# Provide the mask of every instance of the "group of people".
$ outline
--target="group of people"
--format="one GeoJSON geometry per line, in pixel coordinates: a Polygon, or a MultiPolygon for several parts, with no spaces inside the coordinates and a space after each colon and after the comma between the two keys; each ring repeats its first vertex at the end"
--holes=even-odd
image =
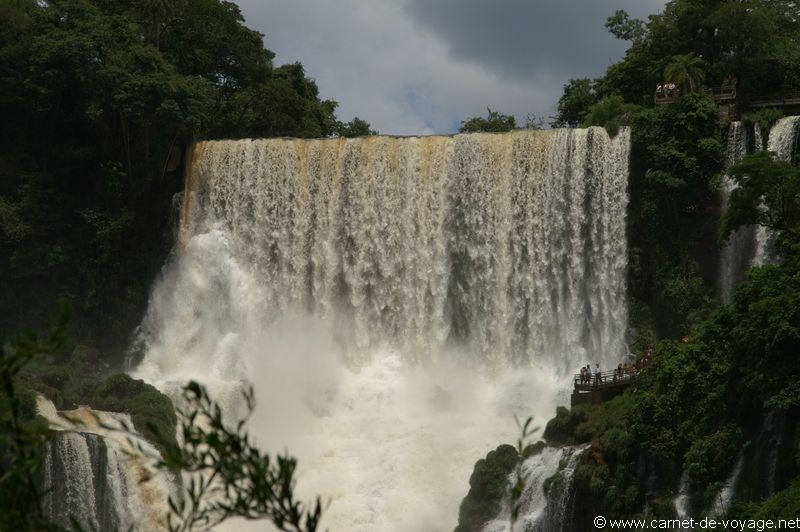
{"type": "MultiPolygon", "coordinates": [[[[653,354],[652,348],[648,347],[645,351],[644,355],[637,359],[634,363],[630,364],[626,362],[618,364],[610,378],[615,382],[629,378],[651,362],[653,354]]],[[[603,375],[599,363],[596,363],[593,371],[591,364],[581,367],[579,376],[580,384],[588,385],[594,383],[595,386],[603,384],[609,376],[603,375]]]]}
{"type": "Polygon", "coordinates": [[[667,83],[663,84],[658,84],[656,91],[658,98],[663,98],[665,95],[670,98],[676,94],[677,86],[673,83],[667,83]]]}

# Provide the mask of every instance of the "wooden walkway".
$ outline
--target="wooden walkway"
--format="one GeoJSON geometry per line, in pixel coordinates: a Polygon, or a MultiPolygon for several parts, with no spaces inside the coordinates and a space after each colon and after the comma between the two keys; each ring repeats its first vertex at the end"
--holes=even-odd
{"type": "MultiPolygon", "coordinates": [[[[787,94],[774,95],[755,100],[747,103],[747,107],[752,108],[787,107],[796,107],[800,108],[800,92],[785,93],[787,94]]],[[[712,97],[715,102],[721,105],[734,104],[737,96],[735,84],[729,84],[718,87],[703,88],[702,92],[712,97]]],[[[654,103],[658,105],[665,104],[670,104],[678,101],[683,95],[683,90],[679,87],[675,87],[671,89],[666,88],[668,84],[662,84],[658,86],[654,96],[654,103]]]]}
{"type": "Polygon", "coordinates": [[[571,397],[571,405],[590,403],[597,404],[607,400],[619,394],[636,381],[642,372],[652,361],[652,356],[646,356],[638,361],[637,365],[629,367],[627,371],[621,373],[616,370],[603,372],[598,376],[593,373],[590,378],[584,378],[579,374],[574,375],[573,384],[574,388],[571,397]]]}
{"type": "Polygon", "coordinates": [[[749,103],[749,107],[753,108],[776,107],[785,107],[800,106],[800,92],[795,93],[791,93],[770,98],[754,101],[749,103]]]}

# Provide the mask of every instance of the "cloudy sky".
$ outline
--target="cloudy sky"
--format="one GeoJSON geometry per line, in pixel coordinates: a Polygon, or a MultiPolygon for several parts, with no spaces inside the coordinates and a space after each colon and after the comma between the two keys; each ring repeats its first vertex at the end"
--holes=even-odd
{"type": "Polygon", "coordinates": [[[382,133],[395,134],[453,133],[463,118],[485,113],[486,108],[515,114],[521,123],[528,113],[551,117],[562,86],[570,78],[598,75],[623,54],[627,44],[616,40],[602,27],[606,18],[620,8],[641,19],[661,9],[665,0],[236,0],[242,9],[248,26],[265,34],[266,46],[277,54],[276,64],[301,61],[320,87],[322,97],[340,101],[339,118],[347,120],[355,116],[363,117],[382,133]]]}

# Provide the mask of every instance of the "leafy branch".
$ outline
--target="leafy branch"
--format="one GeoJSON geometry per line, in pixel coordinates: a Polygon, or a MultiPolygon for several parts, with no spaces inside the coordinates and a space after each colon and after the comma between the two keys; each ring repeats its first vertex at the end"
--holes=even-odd
{"type": "Polygon", "coordinates": [[[247,420],[255,408],[255,400],[252,386],[242,393],[249,412],[231,428],[224,422],[220,405],[211,399],[206,389],[196,382],[190,382],[183,390],[183,397],[186,407],[178,409],[179,430],[183,443],[180,449],[168,449],[158,466],[185,473],[182,497],[170,497],[169,529],[174,532],[211,529],[230,517],[238,517],[250,520],[269,518],[278,529],[289,532],[311,532],[317,529],[322,511],[319,497],[311,506],[297,501],[294,496],[296,459],[287,455],[278,455],[274,459],[253,446],[249,435],[244,429],[247,420]]]}

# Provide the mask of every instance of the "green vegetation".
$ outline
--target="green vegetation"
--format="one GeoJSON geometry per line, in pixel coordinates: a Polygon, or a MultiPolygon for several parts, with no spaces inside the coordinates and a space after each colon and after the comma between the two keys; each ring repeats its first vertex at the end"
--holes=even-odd
{"type": "Polygon", "coordinates": [[[488,453],[485,459],[480,459],[475,465],[469,481],[470,489],[460,507],[458,525],[455,532],[467,532],[480,530],[483,524],[498,515],[503,499],[507,495],[508,479],[518,462],[518,452],[512,445],[503,444],[488,453]]]}
{"type": "MultiPolygon", "coordinates": [[[[84,346],[72,347],[63,339],[47,348],[40,349],[26,359],[26,363],[19,367],[14,379],[15,386],[21,397],[27,398],[25,412],[27,417],[32,418],[36,415],[34,398],[37,393],[43,394],[55,404],[58,409],[65,410],[86,406],[99,410],[130,413],[135,430],[154,443],[163,451],[167,447],[176,447],[175,430],[177,421],[172,402],[152,386],[122,373],[110,373],[105,369],[102,355],[84,346]]],[[[64,307],[57,330],[65,339],[69,313],[64,307]]],[[[17,341],[29,346],[38,346],[35,335],[30,334],[17,341]]],[[[6,349],[16,350],[20,348],[12,346],[6,349]]]]}
{"type": "Polygon", "coordinates": [[[594,84],[591,79],[585,78],[580,79],[571,79],[564,87],[564,91],[557,104],[557,116],[552,124],[553,127],[578,127],[585,121],[590,108],[596,103],[598,99],[594,84]]]}
{"type": "Polygon", "coordinates": [[[706,76],[705,70],[706,66],[704,61],[693,53],[674,56],[669,64],[665,67],[664,74],[664,81],[673,83],[682,89],[683,93],[686,94],[697,91],[705,80],[706,76]]]}
{"type": "Polygon", "coordinates": [[[512,115],[505,115],[487,108],[487,117],[472,117],[462,122],[458,132],[462,133],[485,132],[505,132],[510,131],[516,128],[516,118],[512,115]]]}
{"type": "Polygon", "coordinates": [[[797,232],[800,227],[800,169],[784,161],[776,160],[773,154],[763,151],[746,158],[730,170],[729,175],[739,186],[730,193],[729,204],[722,221],[722,239],[727,239],[733,231],[739,227],[749,225],[760,225],[771,229],[781,235],[780,243],[795,243],[800,237],[797,232]]]}
{"type": "Polygon", "coordinates": [[[243,428],[256,406],[252,387],[243,393],[248,409],[246,417],[232,423],[223,419],[219,404],[212,400],[204,387],[191,381],[182,391],[186,409],[179,409],[180,424],[178,428],[182,436],[182,447],[164,455],[161,467],[183,472],[189,478],[180,497],[169,496],[169,505],[172,511],[169,517],[170,532],[213,529],[229,518],[236,517],[252,520],[268,519],[280,530],[291,532],[313,532],[318,526],[322,511],[319,497],[311,507],[295,500],[294,489],[297,461],[287,454],[275,456],[275,460],[252,445],[251,438],[243,428]]]}
{"type": "Polygon", "coordinates": [[[18,379],[19,372],[38,354],[52,353],[63,349],[66,320],[62,320],[55,332],[44,342],[31,335],[22,336],[12,345],[2,345],[0,351],[0,529],[25,531],[32,530],[58,530],[45,517],[42,505],[42,496],[44,491],[37,480],[43,459],[45,446],[50,434],[46,423],[36,417],[36,407],[35,394],[21,386],[18,379]]]}
{"type": "Polygon", "coordinates": [[[55,2],[23,0],[0,3],[0,188],[0,335],[8,336],[25,327],[42,330],[54,301],[64,296],[72,301],[71,337],[101,352],[103,361],[119,367],[132,332],[143,313],[150,287],[173,242],[170,224],[173,194],[182,189],[181,156],[188,143],[200,139],[277,136],[316,137],[372,134],[369,124],[359,119],[343,124],[335,118],[336,101],[320,99],[318,88],[299,63],[275,67],[260,34],[245,27],[237,4],[220,0],[118,1],[62,0],[55,2]]]}
{"type": "MultiPolygon", "coordinates": [[[[780,109],[772,108],[761,108],[756,110],[744,112],[741,118],[744,124],[749,125],[758,125],[761,131],[764,132],[769,131],[778,120],[783,117],[783,113],[780,109]]],[[[755,149],[758,150],[763,149],[763,146],[756,146],[755,149]]]]}

